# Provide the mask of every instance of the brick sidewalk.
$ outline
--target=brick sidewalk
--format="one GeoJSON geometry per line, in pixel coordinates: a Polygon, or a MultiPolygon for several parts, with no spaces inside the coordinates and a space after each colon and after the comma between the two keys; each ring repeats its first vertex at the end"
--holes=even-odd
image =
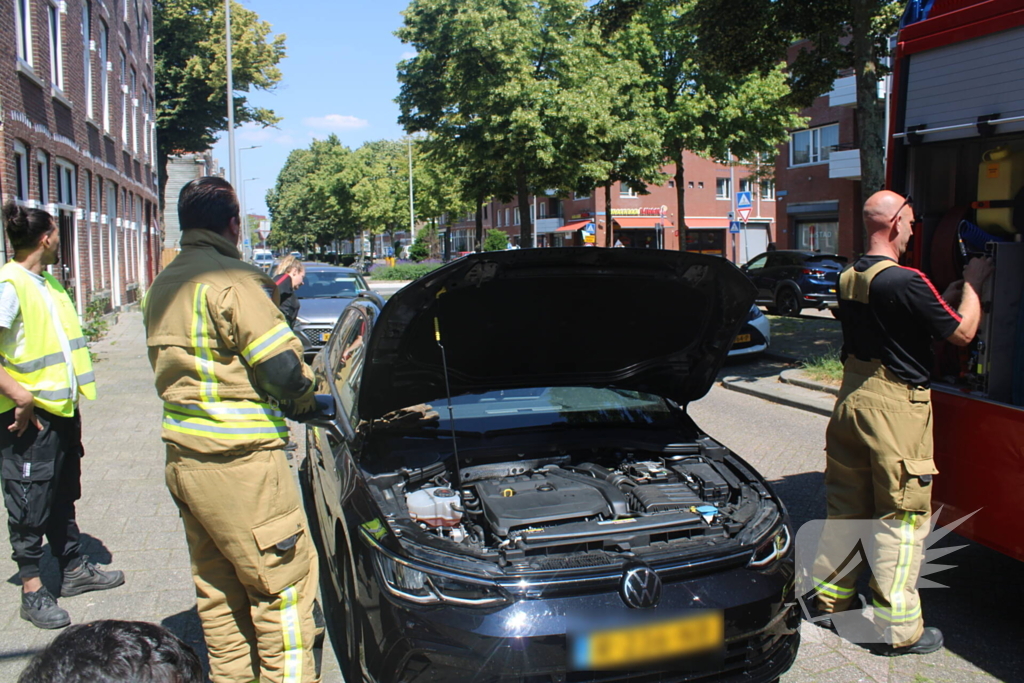
{"type": "MultiPolygon", "coordinates": [[[[164,483],[164,448],[160,438],[161,403],[154,391],[152,374],[146,354],[145,337],[140,313],[124,313],[108,335],[94,346],[99,399],[83,402],[83,496],[77,507],[84,548],[91,560],[125,571],[126,584],[114,590],[61,599],[60,604],[69,611],[73,624],[100,619],[142,620],[163,624],[194,647],[205,663],[206,652],[196,611],[188,552],[180,517],[164,483]]],[[[58,632],[40,630],[20,618],[17,572],[5,531],[0,553],[0,574],[8,580],[0,589],[0,681],[15,681],[31,656],[51,641],[58,632]]],[[[56,595],[60,581],[58,569],[48,550],[44,553],[43,582],[56,595]]],[[[341,680],[332,656],[325,664],[324,683],[341,680]]],[[[6,530],[6,511],[0,509],[0,529],[6,530]]]]}

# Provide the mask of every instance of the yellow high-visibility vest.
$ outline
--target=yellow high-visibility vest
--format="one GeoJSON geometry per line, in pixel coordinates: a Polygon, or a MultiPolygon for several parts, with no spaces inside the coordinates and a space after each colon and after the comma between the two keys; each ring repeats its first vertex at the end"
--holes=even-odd
{"type": "MultiPolygon", "coordinates": [[[[74,414],[75,400],[69,380],[65,356],[46,300],[27,270],[12,261],[0,268],[0,282],[8,282],[14,287],[18,297],[24,328],[24,343],[13,358],[0,355],[0,363],[8,374],[33,394],[35,406],[55,415],[69,417],[74,414]]],[[[95,377],[87,344],[73,303],[61,284],[45,270],[42,274],[70,346],[74,372],[77,380],[79,393],[89,399],[96,399],[95,377]]],[[[0,412],[6,412],[15,407],[14,400],[0,394],[0,412]]]]}

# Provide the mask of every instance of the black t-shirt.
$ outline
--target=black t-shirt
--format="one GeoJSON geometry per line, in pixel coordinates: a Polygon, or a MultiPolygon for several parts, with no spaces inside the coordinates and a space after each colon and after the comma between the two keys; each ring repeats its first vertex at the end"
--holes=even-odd
{"type": "Polygon", "coordinates": [[[280,296],[280,303],[279,308],[285,316],[290,327],[294,328],[300,307],[300,303],[294,292],[290,275],[286,274],[282,274],[275,279],[277,283],[280,296]]]}
{"type": "MultiPolygon", "coordinates": [[[[902,380],[911,385],[927,387],[933,362],[932,339],[945,339],[952,335],[959,326],[961,318],[943,298],[923,273],[914,269],[899,266],[885,269],[876,275],[871,284],[868,305],[840,298],[839,302],[844,340],[842,358],[852,355],[864,361],[878,359],[902,380]]],[[[862,256],[851,267],[862,273],[880,261],[891,260],[885,256],[862,256]]]]}

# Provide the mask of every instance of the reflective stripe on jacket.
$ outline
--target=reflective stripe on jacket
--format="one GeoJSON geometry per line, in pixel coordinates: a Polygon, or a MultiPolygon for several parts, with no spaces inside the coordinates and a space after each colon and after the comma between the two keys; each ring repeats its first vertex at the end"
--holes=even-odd
{"type": "MultiPolygon", "coordinates": [[[[0,356],[0,362],[11,377],[33,394],[35,406],[55,415],[69,418],[74,414],[76,398],[69,380],[66,360],[48,303],[29,273],[21,266],[12,261],[0,268],[0,281],[10,283],[17,293],[24,330],[24,343],[16,352],[14,357],[0,356]]],[[[78,393],[89,399],[96,399],[95,377],[86,341],[73,303],[65,290],[53,276],[44,271],[42,275],[69,343],[73,368],[78,385],[78,393]]],[[[0,395],[0,412],[6,412],[15,407],[14,400],[0,395]]]]}

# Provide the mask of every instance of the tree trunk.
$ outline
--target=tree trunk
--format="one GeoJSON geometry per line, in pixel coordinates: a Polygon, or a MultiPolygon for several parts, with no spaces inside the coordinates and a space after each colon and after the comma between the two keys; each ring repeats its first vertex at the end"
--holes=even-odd
{"type": "MultiPolygon", "coordinates": [[[[872,19],[879,11],[879,0],[854,0],[853,5],[853,16],[852,35],[856,81],[858,145],[860,150],[861,176],[861,198],[863,202],[874,193],[885,188],[884,101],[878,97],[879,63],[870,31],[872,19]]],[[[865,252],[869,248],[867,232],[862,227],[863,247],[865,252]]]]}
{"type": "Polygon", "coordinates": [[[476,203],[475,225],[476,229],[475,244],[475,252],[481,252],[484,238],[483,233],[483,212],[482,212],[484,200],[483,195],[478,195],[476,203]]]}
{"type": "Polygon", "coordinates": [[[444,216],[444,229],[445,227],[443,243],[443,253],[442,260],[446,263],[451,260],[451,222],[447,213],[444,216]]]}
{"type": "Polygon", "coordinates": [[[673,159],[676,168],[674,178],[676,187],[677,203],[677,227],[679,238],[679,250],[686,251],[687,245],[688,230],[685,220],[685,171],[683,159],[684,155],[682,149],[674,150],[673,159]]]}
{"type": "Polygon", "coordinates": [[[516,175],[516,185],[520,218],[520,248],[534,248],[533,242],[532,223],[530,217],[529,191],[525,169],[520,168],[516,175]]]}
{"type": "Polygon", "coordinates": [[[613,237],[611,206],[611,190],[612,184],[610,181],[604,185],[605,201],[605,247],[609,248],[614,246],[613,237]]]}

